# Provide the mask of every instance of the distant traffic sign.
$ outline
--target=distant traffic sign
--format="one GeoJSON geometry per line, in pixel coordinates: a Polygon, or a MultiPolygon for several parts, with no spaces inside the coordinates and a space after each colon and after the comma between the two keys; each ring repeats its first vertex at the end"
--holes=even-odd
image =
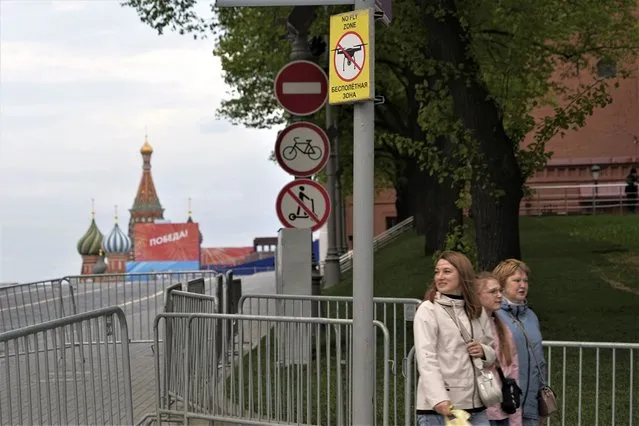
{"type": "Polygon", "coordinates": [[[284,186],[278,195],[276,202],[276,209],[279,220],[287,228],[310,229],[315,231],[325,224],[328,218],[331,210],[330,199],[326,189],[317,182],[307,179],[297,179],[284,186]]]}
{"type": "Polygon", "coordinates": [[[301,116],[309,115],[314,113],[324,106],[326,102],[328,94],[328,82],[327,77],[323,69],[313,62],[302,60],[297,60],[287,64],[280,70],[275,79],[275,91],[276,97],[281,106],[288,112],[294,115],[301,116]]]}
{"type": "Polygon", "coordinates": [[[321,170],[326,164],[328,160],[330,152],[330,147],[329,140],[323,129],[313,123],[305,122],[297,122],[288,126],[278,135],[275,146],[275,154],[278,164],[288,173],[297,177],[306,177],[311,176],[321,170]]]}
{"type": "Polygon", "coordinates": [[[370,50],[371,31],[374,27],[374,14],[372,9],[361,9],[354,11],[330,16],[330,49],[331,47],[329,74],[329,104],[336,104],[348,103],[369,100],[374,98],[373,72],[373,63],[370,59],[370,50]]]}

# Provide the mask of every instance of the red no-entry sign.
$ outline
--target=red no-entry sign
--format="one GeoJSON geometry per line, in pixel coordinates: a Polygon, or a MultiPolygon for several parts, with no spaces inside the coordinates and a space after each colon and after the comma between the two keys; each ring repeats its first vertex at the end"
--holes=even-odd
{"type": "Polygon", "coordinates": [[[313,62],[302,60],[297,60],[287,64],[280,70],[275,79],[275,91],[276,97],[281,106],[288,112],[294,115],[303,116],[313,114],[323,107],[327,99],[328,93],[328,79],[323,69],[313,62]]]}

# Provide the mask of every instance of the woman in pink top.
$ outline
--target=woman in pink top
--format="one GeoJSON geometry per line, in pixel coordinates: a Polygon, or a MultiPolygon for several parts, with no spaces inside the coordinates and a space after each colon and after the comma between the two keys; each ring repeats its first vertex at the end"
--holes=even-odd
{"type": "MultiPolygon", "coordinates": [[[[482,305],[490,319],[493,330],[494,342],[494,346],[499,364],[505,377],[513,378],[518,380],[519,373],[517,352],[513,338],[509,330],[494,313],[500,309],[502,298],[501,287],[497,278],[492,274],[488,272],[483,272],[478,274],[475,280],[476,290],[482,305]]],[[[498,404],[487,408],[488,417],[490,421],[491,426],[522,426],[521,407],[513,414],[508,414],[502,410],[500,404],[498,404]]],[[[496,367],[492,367],[494,377],[499,381],[499,376],[496,367]]]]}

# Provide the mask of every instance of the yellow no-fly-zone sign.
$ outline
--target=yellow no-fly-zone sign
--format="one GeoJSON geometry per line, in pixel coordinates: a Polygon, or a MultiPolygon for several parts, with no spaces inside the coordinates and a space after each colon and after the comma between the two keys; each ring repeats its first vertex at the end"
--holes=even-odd
{"type": "Polygon", "coordinates": [[[330,52],[329,81],[329,104],[351,103],[361,101],[370,100],[374,98],[373,64],[370,40],[374,22],[374,11],[368,8],[331,16],[330,21],[330,40],[329,44],[330,52]]]}

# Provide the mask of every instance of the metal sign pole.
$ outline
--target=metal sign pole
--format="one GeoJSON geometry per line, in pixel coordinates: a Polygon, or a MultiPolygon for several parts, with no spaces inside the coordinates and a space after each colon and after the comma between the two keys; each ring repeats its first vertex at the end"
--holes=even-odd
{"type": "MultiPolygon", "coordinates": [[[[333,61],[340,54],[342,66],[333,65],[329,71],[329,104],[354,103],[354,126],[353,215],[354,219],[353,236],[354,249],[353,264],[353,359],[357,360],[353,366],[353,408],[352,419],[354,425],[373,425],[375,416],[373,412],[375,392],[374,371],[375,350],[373,321],[374,315],[373,293],[374,181],[374,42],[375,36],[373,11],[378,11],[384,22],[388,24],[392,18],[391,0],[306,0],[304,6],[321,6],[341,4],[354,4],[354,12],[349,16],[331,15],[331,41],[329,48],[334,50],[333,61]],[[368,21],[363,20],[361,16],[368,16],[368,21]],[[333,29],[333,17],[336,25],[333,29]]],[[[242,6],[297,6],[302,0],[216,0],[216,7],[242,6]]],[[[327,197],[326,204],[331,205],[327,197]]]]}
{"type": "MultiPolygon", "coordinates": [[[[374,196],[374,100],[368,100],[354,104],[353,139],[353,221],[353,346],[353,359],[357,360],[353,366],[353,425],[371,425],[375,424],[373,409],[374,405],[375,387],[373,378],[375,356],[373,318],[373,281],[374,196]]],[[[371,17],[370,26],[370,36],[368,50],[370,64],[374,64],[374,21],[371,17]]],[[[375,7],[375,0],[354,0],[354,11],[375,7]]],[[[374,86],[374,65],[371,69],[370,83],[374,86]]]]}
{"type": "MultiPolygon", "coordinates": [[[[326,289],[340,283],[341,275],[339,260],[337,224],[340,223],[338,219],[341,214],[336,190],[337,168],[337,162],[338,154],[335,148],[338,132],[336,125],[337,121],[333,118],[334,107],[327,101],[325,109],[325,124],[331,147],[330,156],[326,168],[327,186],[329,191],[332,209],[327,224],[327,250],[324,269],[324,278],[326,289]]],[[[328,34],[323,37],[326,44],[326,70],[328,75],[331,65],[331,50],[329,45],[330,39],[328,34]]],[[[329,5],[324,7],[329,16],[332,9],[329,5]]],[[[328,19],[329,23],[330,28],[330,19],[328,19]]]]}

